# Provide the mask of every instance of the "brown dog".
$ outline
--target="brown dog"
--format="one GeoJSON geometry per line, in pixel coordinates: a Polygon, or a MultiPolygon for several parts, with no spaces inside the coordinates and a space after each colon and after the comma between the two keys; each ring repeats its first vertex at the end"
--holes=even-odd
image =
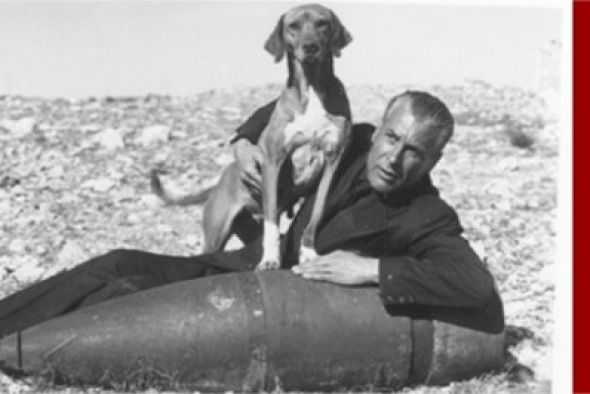
{"type": "MultiPolygon", "coordinates": [[[[295,7],[284,14],[265,44],[265,49],[273,55],[277,63],[287,54],[289,78],[267,126],[262,133],[258,143],[265,157],[262,173],[262,212],[264,220],[263,235],[263,256],[256,270],[276,269],[280,267],[279,234],[279,215],[301,197],[310,194],[317,185],[318,190],[309,224],[304,233],[304,240],[313,246],[316,229],[322,214],[331,180],[350,138],[351,128],[350,108],[344,87],[333,72],[333,56],[340,56],[340,50],[353,39],[334,13],[322,5],[312,4],[295,7]],[[292,164],[290,172],[281,172],[284,162],[290,158],[292,164]]],[[[237,166],[234,162],[225,169],[217,186],[194,195],[176,199],[169,197],[161,185],[156,173],[152,172],[152,186],[156,194],[168,202],[178,204],[199,203],[206,197],[203,215],[203,225],[205,236],[205,252],[215,252],[223,249],[230,236],[235,233],[241,238],[247,237],[247,231],[235,218],[245,210],[252,213],[260,212],[260,202],[254,200],[240,178],[237,166]]]]}

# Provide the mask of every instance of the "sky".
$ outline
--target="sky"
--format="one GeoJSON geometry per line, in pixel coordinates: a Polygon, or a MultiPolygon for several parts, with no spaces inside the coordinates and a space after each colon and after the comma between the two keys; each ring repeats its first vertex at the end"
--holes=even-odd
{"type": "MultiPolygon", "coordinates": [[[[0,94],[18,94],[48,97],[76,97],[157,94],[190,95],[211,89],[285,82],[286,64],[276,64],[262,46],[281,14],[296,3],[284,2],[214,2],[192,1],[176,2],[160,0],[123,2],[55,1],[30,2],[0,1],[0,94]]],[[[468,79],[480,79],[496,84],[530,87],[535,84],[538,51],[550,40],[562,41],[561,10],[555,2],[519,2],[520,6],[485,6],[485,2],[431,3],[362,2],[326,2],[336,13],[354,37],[335,64],[336,73],[346,84],[379,83],[453,83],[468,79]]]]}

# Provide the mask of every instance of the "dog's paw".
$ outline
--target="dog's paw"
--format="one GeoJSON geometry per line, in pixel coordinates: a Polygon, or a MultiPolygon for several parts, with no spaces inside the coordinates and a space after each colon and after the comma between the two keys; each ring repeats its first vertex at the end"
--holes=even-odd
{"type": "Polygon", "coordinates": [[[274,270],[278,270],[280,267],[280,261],[277,259],[264,259],[256,266],[255,271],[258,272],[274,270]]]}
{"type": "Polygon", "coordinates": [[[302,245],[299,251],[299,261],[300,263],[304,263],[312,260],[318,257],[318,255],[315,250],[316,249],[312,248],[302,245]]]}

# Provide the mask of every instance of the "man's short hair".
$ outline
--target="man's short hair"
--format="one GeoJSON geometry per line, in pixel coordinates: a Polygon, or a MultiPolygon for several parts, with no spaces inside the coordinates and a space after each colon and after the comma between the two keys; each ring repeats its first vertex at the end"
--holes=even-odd
{"type": "Polygon", "coordinates": [[[420,91],[408,90],[393,97],[387,105],[384,117],[388,113],[394,103],[400,98],[410,98],[412,114],[422,122],[427,122],[428,128],[438,130],[439,134],[437,145],[441,151],[453,135],[454,127],[454,119],[448,107],[438,98],[426,92],[420,91]]]}

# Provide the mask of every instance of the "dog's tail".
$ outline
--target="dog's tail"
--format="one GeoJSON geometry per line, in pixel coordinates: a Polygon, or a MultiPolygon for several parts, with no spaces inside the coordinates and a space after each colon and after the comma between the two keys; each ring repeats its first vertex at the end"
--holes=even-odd
{"type": "Polygon", "coordinates": [[[157,170],[152,170],[150,175],[152,191],[165,202],[170,205],[178,205],[182,206],[202,204],[206,201],[213,188],[213,186],[208,187],[196,193],[182,196],[174,196],[164,188],[160,180],[157,170]]]}

